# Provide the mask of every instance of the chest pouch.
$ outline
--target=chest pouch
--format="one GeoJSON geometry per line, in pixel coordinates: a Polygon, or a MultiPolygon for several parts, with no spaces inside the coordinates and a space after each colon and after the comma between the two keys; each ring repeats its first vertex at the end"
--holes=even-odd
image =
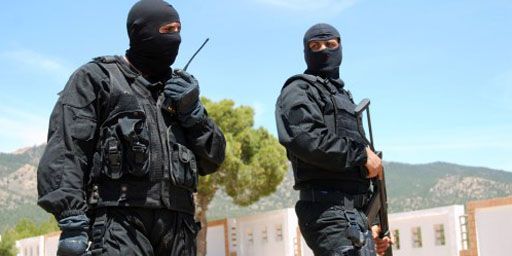
{"type": "Polygon", "coordinates": [[[175,186],[186,189],[192,192],[197,192],[198,174],[197,165],[195,155],[190,149],[180,143],[176,142],[173,131],[172,132],[172,126],[167,129],[167,135],[169,144],[169,148],[171,151],[170,156],[170,177],[171,183],[175,186]]]}
{"type": "Polygon", "coordinates": [[[141,112],[133,112],[128,115],[124,115],[117,118],[117,122],[110,126],[104,128],[103,133],[102,154],[102,158],[104,165],[102,169],[104,174],[112,179],[119,179],[125,174],[130,174],[137,177],[141,177],[147,175],[149,171],[149,157],[150,153],[149,146],[149,133],[145,123],[145,115],[141,112]]]}
{"type": "Polygon", "coordinates": [[[117,135],[115,127],[106,127],[104,131],[104,136],[105,138],[102,144],[102,158],[104,165],[102,171],[104,174],[112,179],[119,179],[122,175],[123,160],[122,153],[123,152],[121,143],[117,135]]]}
{"type": "Polygon", "coordinates": [[[356,106],[352,101],[353,100],[346,95],[341,93],[336,93],[338,94],[332,95],[332,100],[335,105],[336,133],[341,136],[350,138],[359,142],[363,144],[366,144],[362,138],[358,131],[358,126],[357,117],[354,110],[356,106]]]}
{"type": "Polygon", "coordinates": [[[145,127],[145,121],[142,113],[137,112],[139,116],[143,116],[140,118],[132,118],[126,117],[119,119],[118,124],[124,140],[126,162],[128,166],[127,171],[131,174],[138,177],[145,176],[149,171],[148,164],[149,166],[149,136],[147,127],[145,127]]]}

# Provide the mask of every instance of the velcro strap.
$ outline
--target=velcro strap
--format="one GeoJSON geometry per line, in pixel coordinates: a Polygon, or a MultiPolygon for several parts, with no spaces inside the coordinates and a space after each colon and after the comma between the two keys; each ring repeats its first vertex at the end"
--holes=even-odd
{"type": "Polygon", "coordinates": [[[106,228],[107,216],[106,211],[104,208],[101,208],[97,209],[96,215],[93,226],[92,227],[92,242],[91,251],[92,255],[99,255],[99,253],[101,253],[103,247],[104,241],[104,236],[106,228]]]}

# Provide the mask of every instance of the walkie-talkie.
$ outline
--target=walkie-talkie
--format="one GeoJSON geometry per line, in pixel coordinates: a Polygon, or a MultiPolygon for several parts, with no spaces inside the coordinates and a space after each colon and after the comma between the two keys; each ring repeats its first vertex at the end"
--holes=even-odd
{"type": "MultiPolygon", "coordinates": [[[[176,112],[175,108],[169,98],[164,98],[161,108],[173,114],[176,112]]],[[[190,63],[206,44],[209,40],[209,38],[207,38],[199,48],[192,56],[184,67],[183,70],[186,71],[190,63]]]]}

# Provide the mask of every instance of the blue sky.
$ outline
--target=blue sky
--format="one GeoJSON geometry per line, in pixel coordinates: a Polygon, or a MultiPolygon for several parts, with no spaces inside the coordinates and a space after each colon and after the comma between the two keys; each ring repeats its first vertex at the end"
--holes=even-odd
{"type": "MultiPolygon", "coordinates": [[[[377,148],[382,149],[386,160],[414,163],[444,161],[467,165],[488,167],[512,171],[512,15],[512,2],[507,0],[438,0],[424,1],[390,0],[386,1],[366,0],[221,0],[213,1],[200,0],[196,1],[171,1],[181,15],[183,41],[175,67],[182,67],[206,37],[212,39],[188,69],[200,80],[202,94],[214,100],[233,98],[237,103],[254,107],[256,111],[256,125],[265,127],[275,134],[274,105],[282,84],[290,75],[303,72],[302,37],[307,28],[318,22],[328,22],[341,31],[344,57],[340,73],[357,101],[367,97],[371,99],[374,135],[377,148]]],[[[0,148],[0,152],[11,152],[17,148],[44,143],[51,109],[71,72],[95,56],[124,53],[128,45],[125,24],[127,12],[135,1],[107,1],[103,0],[75,1],[63,0],[41,1],[6,1],[0,10],[0,148]]]]}

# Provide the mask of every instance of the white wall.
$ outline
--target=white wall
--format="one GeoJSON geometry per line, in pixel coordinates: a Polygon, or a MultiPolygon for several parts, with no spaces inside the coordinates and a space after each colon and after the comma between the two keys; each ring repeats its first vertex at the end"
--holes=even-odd
{"type": "Polygon", "coordinates": [[[453,206],[434,208],[424,210],[400,213],[392,214],[389,215],[390,229],[392,231],[398,229],[400,233],[400,249],[393,249],[393,256],[408,256],[412,255],[417,256],[458,256],[461,249],[461,245],[460,222],[459,217],[464,215],[464,206],[460,205],[453,205],[453,206]],[[445,239],[445,245],[436,245],[434,226],[438,224],[444,225],[445,239]],[[413,227],[421,227],[422,247],[418,248],[413,248],[413,242],[412,231],[413,227]]]}
{"type": "Polygon", "coordinates": [[[16,241],[16,248],[18,249],[18,253],[17,256],[37,256],[44,255],[44,236],[38,236],[36,237],[32,237],[23,239],[16,241]]]}
{"type": "Polygon", "coordinates": [[[298,224],[296,215],[293,208],[271,211],[250,216],[246,216],[228,220],[228,235],[230,251],[236,251],[237,255],[242,256],[262,255],[265,256],[293,256],[300,250],[302,256],[314,256],[310,248],[306,245],[302,237],[298,237],[298,224]],[[281,228],[281,237],[278,236],[278,228],[281,228]],[[266,233],[266,240],[264,237],[266,233]]]}
{"type": "Polygon", "coordinates": [[[56,232],[45,236],[44,241],[44,256],[54,256],[57,254],[57,250],[59,238],[60,236],[60,232],[56,232]]]}
{"type": "Polygon", "coordinates": [[[207,255],[210,256],[225,256],[226,254],[225,249],[225,230],[224,225],[216,225],[218,226],[214,226],[208,227],[207,236],[207,255]]]}
{"type": "Polygon", "coordinates": [[[478,254],[480,256],[507,256],[512,255],[512,245],[510,233],[512,229],[512,205],[506,205],[504,206],[500,206],[485,208],[479,208],[475,209],[475,221],[477,234],[478,254]]]}
{"type": "Polygon", "coordinates": [[[236,239],[236,249],[237,255],[244,256],[258,256],[262,255],[269,256],[273,256],[294,255],[294,239],[296,239],[296,230],[297,222],[293,209],[287,209],[272,211],[250,216],[241,217],[236,219],[233,223],[236,227],[237,238],[236,239]]]}
{"type": "Polygon", "coordinates": [[[300,244],[297,243],[300,241],[300,238],[297,238],[298,222],[295,212],[296,211],[292,208],[287,208],[289,209],[285,209],[285,215],[286,213],[285,220],[286,222],[283,228],[283,233],[285,244],[285,251],[288,253],[285,255],[289,255],[293,256],[300,245],[300,244]]]}
{"type": "MultiPolygon", "coordinates": [[[[394,256],[433,256],[458,256],[461,246],[460,223],[459,217],[464,215],[464,206],[459,205],[417,211],[394,214],[389,215],[391,230],[400,229],[401,250],[394,250],[394,256]],[[422,248],[413,248],[411,229],[420,225],[422,232],[422,248]],[[445,232],[445,245],[435,245],[435,233],[434,226],[438,224],[443,224],[445,232]]],[[[297,219],[293,208],[267,212],[228,220],[228,235],[230,252],[235,252],[240,256],[264,255],[268,256],[295,255],[295,246],[300,246],[301,256],[313,256],[312,252],[301,236],[297,241],[297,219]],[[277,227],[282,227],[282,240],[278,242],[277,235],[277,227]],[[267,239],[262,239],[266,228],[267,239]]],[[[219,241],[215,242],[214,238],[209,238],[209,246],[214,243],[223,248],[219,241]]],[[[220,232],[214,236],[221,236],[220,232]]]]}
{"type": "MultiPolygon", "coordinates": [[[[307,246],[302,238],[297,239],[297,219],[293,208],[290,208],[227,220],[228,230],[224,231],[224,225],[208,227],[208,256],[226,256],[224,239],[227,232],[229,252],[236,252],[238,256],[262,255],[267,256],[294,256],[296,247],[301,246],[301,256],[313,256],[312,252],[307,246]],[[282,227],[282,240],[278,241],[276,227],[282,227]],[[266,227],[267,233],[267,240],[263,240],[263,231],[266,227]],[[248,231],[252,231],[252,242],[249,241],[248,231]]],[[[464,206],[459,205],[435,208],[418,211],[390,214],[389,218],[391,230],[400,229],[400,250],[393,250],[394,256],[458,256],[461,248],[460,216],[464,215],[464,206]],[[444,224],[446,245],[442,246],[435,246],[434,224],[444,224]],[[422,248],[412,248],[411,228],[421,226],[423,244],[422,248]]],[[[475,211],[479,256],[492,256],[511,255],[512,247],[507,231],[512,230],[512,205],[477,209],[475,211]]],[[[37,237],[20,240],[15,244],[19,248],[32,247],[33,255],[54,256],[58,241],[59,235],[55,233],[42,237],[37,237]]],[[[18,256],[25,256],[23,248],[18,256]]]]}

